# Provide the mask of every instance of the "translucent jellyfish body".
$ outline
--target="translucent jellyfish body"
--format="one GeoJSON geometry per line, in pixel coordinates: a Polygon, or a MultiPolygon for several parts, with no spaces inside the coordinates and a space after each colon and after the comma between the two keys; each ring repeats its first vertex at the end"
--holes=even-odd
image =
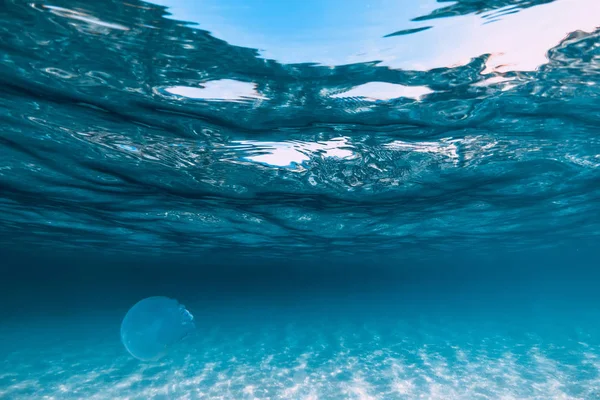
{"type": "Polygon", "coordinates": [[[171,345],[176,343],[191,333],[195,328],[193,317],[189,311],[176,300],[166,297],[158,296],[144,299],[135,304],[126,314],[121,325],[121,339],[123,344],[132,356],[145,361],[155,360],[165,355],[171,345]]]}

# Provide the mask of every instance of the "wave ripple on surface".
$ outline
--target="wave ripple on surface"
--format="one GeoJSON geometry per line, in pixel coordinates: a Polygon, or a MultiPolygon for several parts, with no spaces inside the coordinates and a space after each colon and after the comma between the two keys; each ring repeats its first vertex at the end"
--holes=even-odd
{"type": "MultiPolygon", "coordinates": [[[[518,17],[534,23],[536,16],[570,9],[558,25],[575,29],[545,50],[541,64],[530,67],[497,65],[498,54],[476,52],[464,63],[425,68],[396,66],[390,57],[329,65],[321,62],[287,63],[265,56],[262,51],[229,43],[199,26],[180,22],[163,7],[139,1],[95,3],[61,0],[35,3],[7,1],[1,12],[0,116],[2,123],[0,142],[0,232],[3,245],[69,246],[145,252],[183,253],[229,249],[242,255],[268,247],[270,255],[399,251],[447,250],[491,243],[515,249],[597,237],[600,231],[599,212],[600,121],[599,96],[600,51],[598,27],[583,17],[594,13],[599,3],[584,1],[490,1],[475,10],[472,2],[461,1],[414,16],[412,24],[426,21],[432,29],[388,37],[390,30],[376,37],[399,55],[407,39],[412,45],[447,33],[446,21],[465,18],[491,33],[518,17]]],[[[439,50],[423,46],[422,52],[408,55],[425,59],[439,50]]],[[[468,48],[457,30],[457,49],[468,48]]],[[[488,37],[491,52],[497,37],[488,37]]]]}

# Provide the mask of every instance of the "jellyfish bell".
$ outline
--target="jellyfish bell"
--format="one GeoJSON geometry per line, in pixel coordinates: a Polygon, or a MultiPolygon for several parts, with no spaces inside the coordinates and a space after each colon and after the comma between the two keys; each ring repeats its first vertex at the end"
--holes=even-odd
{"type": "Polygon", "coordinates": [[[144,361],[151,361],[156,360],[165,355],[170,347],[190,334],[195,328],[193,316],[183,305],[179,304],[177,300],[161,296],[144,298],[129,309],[122,322],[120,331],[122,343],[130,354],[134,357],[144,361]]]}

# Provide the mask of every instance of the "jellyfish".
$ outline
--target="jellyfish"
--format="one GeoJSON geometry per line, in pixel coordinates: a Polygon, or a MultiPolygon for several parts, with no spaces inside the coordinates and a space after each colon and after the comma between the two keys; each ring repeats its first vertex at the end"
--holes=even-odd
{"type": "Polygon", "coordinates": [[[144,298],[129,309],[122,322],[120,331],[122,343],[132,356],[143,361],[152,361],[164,356],[170,347],[190,334],[195,328],[192,314],[181,304],[177,300],[161,296],[144,298]]]}

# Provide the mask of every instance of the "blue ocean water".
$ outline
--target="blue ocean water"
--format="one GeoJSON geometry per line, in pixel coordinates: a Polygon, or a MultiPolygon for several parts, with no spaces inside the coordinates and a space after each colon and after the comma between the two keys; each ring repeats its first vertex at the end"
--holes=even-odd
{"type": "Polygon", "coordinates": [[[33,2],[6,0],[0,2],[0,378],[0,399],[600,399],[600,80],[600,2],[596,0],[245,1],[239,0],[58,0],[33,2]],[[179,301],[194,316],[195,332],[175,342],[159,360],[139,361],[122,346],[120,328],[127,311],[139,300],[162,295],[179,301]]]}

